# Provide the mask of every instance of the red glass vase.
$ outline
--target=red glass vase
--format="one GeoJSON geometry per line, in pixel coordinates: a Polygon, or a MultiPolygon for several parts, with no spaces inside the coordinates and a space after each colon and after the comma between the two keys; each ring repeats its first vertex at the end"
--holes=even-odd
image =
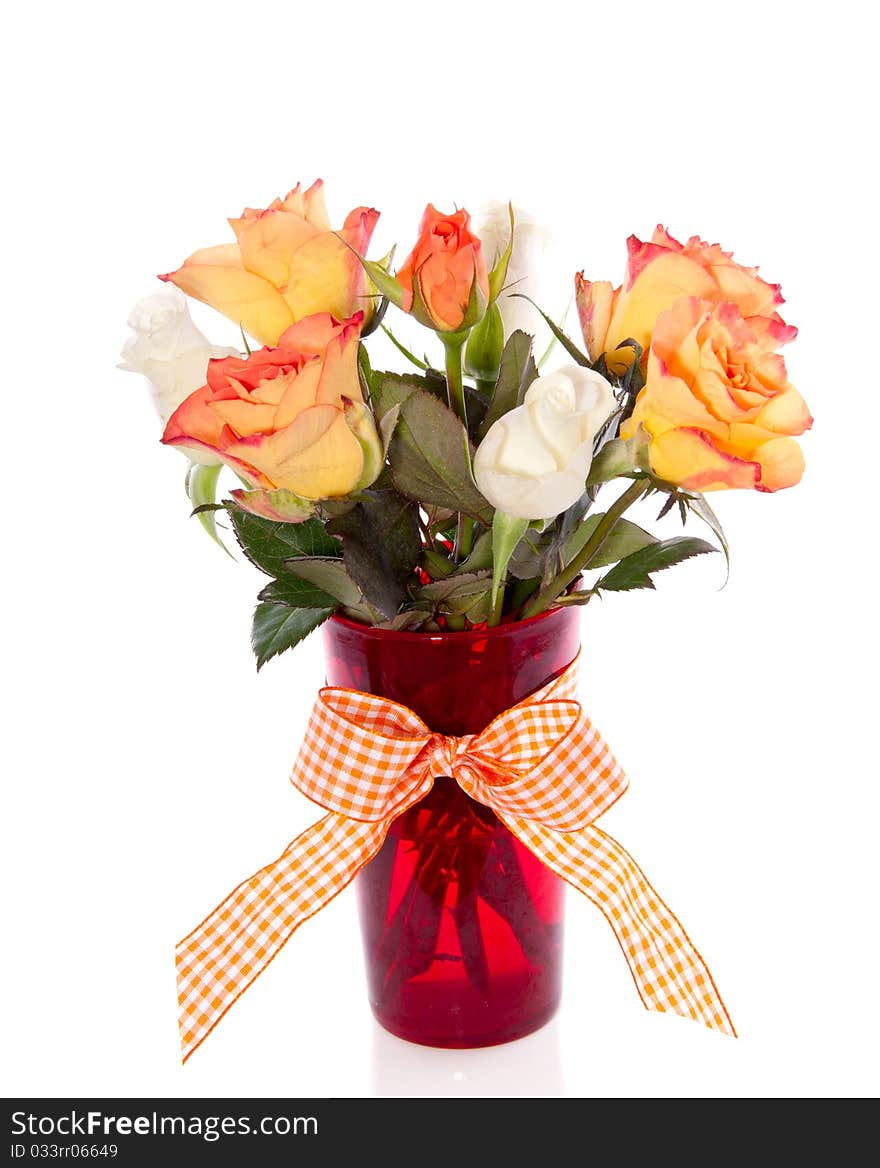
{"type": "MultiPolygon", "coordinates": [[[[431,792],[394,822],[381,849],[356,879],[370,1002],[378,1022],[393,1034],[424,1045],[459,1048],[489,1046],[522,1037],[548,1022],[560,1001],[564,882],[536,859],[489,809],[469,798],[450,777],[437,777],[431,792]]],[[[324,626],[328,683],[384,696],[412,708],[432,730],[451,735],[478,733],[495,717],[563,672],[579,651],[579,613],[571,608],[560,608],[531,619],[486,630],[435,634],[381,630],[334,616],[324,626]]]]}

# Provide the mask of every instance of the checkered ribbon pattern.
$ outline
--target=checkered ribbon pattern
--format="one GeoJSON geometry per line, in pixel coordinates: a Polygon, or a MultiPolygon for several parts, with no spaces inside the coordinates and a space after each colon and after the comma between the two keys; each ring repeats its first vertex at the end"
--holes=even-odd
{"type": "Polygon", "coordinates": [[[452,776],[469,796],[490,808],[543,863],[596,904],[613,928],[645,1007],[658,1011],[672,1011],[730,1035],[736,1033],[709,971],[680,924],[627,851],[594,823],[625,791],[628,783],[617,761],[576,700],[577,658],[559,677],[497,717],[480,734],[452,737],[433,732],[411,709],[381,697],[344,688],[326,687],[319,692],[291,778],[292,784],[329,813],[297,837],[278,858],[242,883],[177,946],[177,969],[182,1053],[185,1061],[301,925],[344,889],[379,849],[393,820],[428,793],[436,776],[452,776]]]}

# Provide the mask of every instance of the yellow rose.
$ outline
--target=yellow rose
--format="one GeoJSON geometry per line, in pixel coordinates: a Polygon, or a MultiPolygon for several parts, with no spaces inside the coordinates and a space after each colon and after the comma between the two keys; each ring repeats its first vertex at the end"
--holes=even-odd
{"type": "Polygon", "coordinates": [[[593,362],[605,353],[607,367],[614,372],[622,372],[632,363],[632,349],[614,351],[623,340],[632,339],[642,346],[646,360],[654,325],[660,315],[682,297],[693,296],[716,303],[727,301],[736,305],[744,318],[763,317],[779,320],[775,310],[783,301],[779,286],[769,284],[757,275],[757,270],[739,265],[718,244],[709,244],[694,235],[683,245],[658,224],[650,242],[643,242],[633,235],[627,240],[628,262],[623,285],[616,289],[607,281],[590,282],[580,273],[575,276],[576,302],[585,343],[593,362]]]}
{"type": "Polygon", "coordinates": [[[264,345],[274,345],[291,325],[312,314],[329,313],[339,319],[347,319],[360,309],[367,317],[372,313],[364,270],[355,252],[364,256],[380,213],[362,206],[350,212],[338,234],[332,231],[325,207],[322,180],[318,180],[304,193],[298,184],[282,201],[276,198],[266,210],[245,209],[240,218],[228,220],[238,242],[201,249],[189,257],[177,271],[161,276],[195,298],[209,304],[240,325],[264,345]]]}
{"type": "Polygon", "coordinates": [[[777,319],[757,315],[746,319],[735,304],[686,296],[660,315],[655,324],[648,360],[646,383],[638,397],[634,412],[621,428],[621,437],[632,437],[641,424],[650,437],[650,457],[652,472],[666,481],[698,492],[730,488],[751,488],[771,492],[798,483],[805,465],[799,445],[792,437],[809,429],[813,422],[805,401],[788,380],[785,363],[774,349],[794,331],[777,319]]]}
{"type": "Polygon", "coordinates": [[[343,496],[374,481],[381,468],[383,450],[370,412],[362,402],[357,369],[357,354],[362,318],[360,312],[342,323],[327,314],[311,316],[287,329],[276,348],[263,348],[244,358],[232,357],[208,362],[207,384],[187,397],[167,422],[162,442],[212,451],[253,487],[271,491],[284,490],[309,500],[343,496]]]}

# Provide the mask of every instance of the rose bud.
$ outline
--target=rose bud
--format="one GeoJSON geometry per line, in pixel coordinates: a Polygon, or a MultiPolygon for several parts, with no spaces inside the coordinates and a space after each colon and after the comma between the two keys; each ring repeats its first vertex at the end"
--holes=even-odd
{"type": "Polygon", "coordinates": [[[597,372],[573,364],[531,382],[522,404],[501,417],[490,428],[474,455],[474,477],[482,493],[496,509],[512,517],[532,520],[552,518],[566,510],[582,495],[592,459],[595,437],[617,404],[610,383],[597,372]]]}
{"type": "Polygon", "coordinates": [[[483,315],[490,298],[489,280],[481,240],[469,229],[470,217],[466,210],[460,210],[451,215],[443,215],[429,203],[421,222],[419,240],[395,276],[402,292],[400,307],[413,315],[422,323],[439,332],[455,332],[472,327],[483,315]]]}

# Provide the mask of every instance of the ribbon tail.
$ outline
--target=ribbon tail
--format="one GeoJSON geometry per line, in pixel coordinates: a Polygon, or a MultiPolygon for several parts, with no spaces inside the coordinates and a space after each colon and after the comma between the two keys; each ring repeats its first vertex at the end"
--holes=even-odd
{"type": "Polygon", "coordinates": [[[665,904],[629,853],[613,838],[592,825],[572,833],[564,833],[527,819],[502,816],[509,829],[546,865],[597,905],[612,927],[645,1007],[660,1012],[671,1011],[734,1037],[736,1032],[709,970],[678,920],[665,904]]]}
{"type": "Polygon", "coordinates": [[[219,906],[178,945],[176,955],[180,1036],[184,1063],[233,1004],[280,951],[295,930],[345,888],[382,845],[390,820],[366,822],[331,813],[299,835],[280,857],[239,885],[219,906]]]}

